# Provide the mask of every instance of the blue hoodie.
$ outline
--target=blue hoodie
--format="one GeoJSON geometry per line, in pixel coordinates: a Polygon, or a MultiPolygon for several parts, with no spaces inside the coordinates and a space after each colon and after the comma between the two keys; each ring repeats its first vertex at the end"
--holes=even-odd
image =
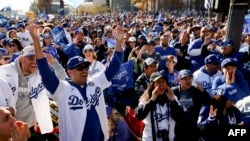
{"type": "Polygon", "coordinates": [[[217,115],[213,117],[209,116],[210,106],[209,104],[202,106],[200,112],[198,120],[197,125],[201,132],[200,131],[201,135],[200,140],[205,141],[226,141],[226,136],[228,135],[223,132],[227,130],[227,126],[237,125],[242,121],[241,118],[241,114],[240,112],[236,107],[235,110],[233,113],[234,116],[230,116],[228,112],[227,111],[225,115],[219,114],[217,112],[217,115]],[[232,123],[230,123],[229,116],[232,118],[230,118],[232,123]]]}
{"type": "MultiPolygon", "coordinates": [[[[250,94],[250,92],[249,87],[247,82],[244,78],[241,72],[240,71],[236,71],[235,76],[235,81],[232,85],[237,89],[237,93],[238,93],[240,98],[242,99],[250,94]]],[[[213,81],[212,87],[211,89],[211,93],[213,96],[217,94],[217,90],[218,90],[217,88],[221,85],[226,83],[226,80],[224,75],[223,75],[216,77],[213,81]]]]}

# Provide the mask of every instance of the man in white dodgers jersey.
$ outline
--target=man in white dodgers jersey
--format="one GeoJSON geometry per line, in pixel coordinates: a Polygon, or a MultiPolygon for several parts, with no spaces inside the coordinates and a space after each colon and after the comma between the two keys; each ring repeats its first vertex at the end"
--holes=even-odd
{"type": "Polygon", "coordinates": [[[90,63],[80,56],[76,56],[70,59],[67,64],[68,71],[67,71],[71,79],[67,81],[59,80],[56,76],[50,69],[42,51],[39,42],[39,38],[34,31],[36,27],[32,24],[30,27],[30,33],[34,41],[35,50],[39,72],[41,73],[42,80],[45,87],[52,94],[52,98],[57,102],[59,109],[59,127],[60,133],[59,137],[61,141],[81,141],[88,140],[95,141],[108,140],[108,125],[106,115],[105,103],[103,93],[103,89],[107,88],[110,84],[109,80],[110,81],[114,76],[119,69],[120,64],[123,62],[123,54],[121,45],[124,33],[120,27],[116,30],[116,43],[115,52],[111,60],[110,64],[105,70],[98,73],[92,77],[88,78],[88,68],[90,63]]]}

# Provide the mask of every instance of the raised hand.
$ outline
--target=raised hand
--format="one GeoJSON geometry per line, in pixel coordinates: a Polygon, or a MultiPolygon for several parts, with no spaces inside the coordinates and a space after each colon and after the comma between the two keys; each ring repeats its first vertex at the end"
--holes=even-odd
{"type": "Polygon", "coordinates": [[[11,135],[12,141],[27,141],[28,139],[31,135],[31,133],[30,132],[27,124],[21,121],[17,121],[12,125],[11,130],[11,135]]]}
{"type": "Polygon", "coordinates": [[[217,114],[217,108],[213,108],[215,107],[212,105],[210,105],[210,109],[209,116],[212,117],[216,116],[217,114]]]}
{"type": "Polygon", "coordinates": [[[171,88],[167,85],[167,90],[166,94],[169,100],[170,101],[174,101],[175,99],[174,94],[171,88]]]}
{"type": "Polygon", "coordinates": [[[155,88],[152,92],[151,100],[154,101],[155,101],[160,93],[159,92],[159,87],[160,86],[156,87],[155,88]]]}
{"type": "Polygon", "coordinates": [[[113,31],[114,38],[115,36],[116,41],[122,41],[124,37],[125,33],[123,29],[122,29],[120,25],[116,26],[118,27],[113,31]]]}

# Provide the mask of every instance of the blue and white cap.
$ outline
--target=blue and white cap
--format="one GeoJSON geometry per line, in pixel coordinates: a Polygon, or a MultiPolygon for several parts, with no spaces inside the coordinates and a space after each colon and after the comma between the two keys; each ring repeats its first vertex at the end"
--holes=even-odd
{"type": "Polygon", "coordinates": [[[25,57],[34,56],[35,54],[34,46],[26,46],[28,47],[24,47],[21,52],[21,55],[25,57]]]}
{"type": "Polygon", "coordinates": [[[90,65],[90,62],[83,58],[84,57],[79,56],[75,56],[75,57],[70,58],[67,64],[67,68],[68,70],[72,70],[73,69],[79,65],[84,63],[85,64],[90,65]]]}
{"type": "Polygon", "coordinates": [[[232,85],[226,84],[224,84],[220,86],[217,88],[218,92],[217,90],[217,95],[224,96],[229,100],[230,100],[236,103],[239,99],[240,101],[240,98],[237,93],[237,89],[232,85]]]}

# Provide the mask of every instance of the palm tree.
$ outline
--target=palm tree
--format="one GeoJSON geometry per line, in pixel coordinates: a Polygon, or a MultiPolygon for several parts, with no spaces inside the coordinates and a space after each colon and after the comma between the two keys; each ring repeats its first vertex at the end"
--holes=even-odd
{"type": "Polygon", "coordinates": [[[38,0],[37,2],[37,6],[40,12],[44,11],[46,14],[52,13],[51,12],[51,10],[52,0],[38,0]]]}
{"type": "Polygon", "coordinates": [[[60,0],[60,9],[64,8],[64,1],[62,0],[60,0]]]}

